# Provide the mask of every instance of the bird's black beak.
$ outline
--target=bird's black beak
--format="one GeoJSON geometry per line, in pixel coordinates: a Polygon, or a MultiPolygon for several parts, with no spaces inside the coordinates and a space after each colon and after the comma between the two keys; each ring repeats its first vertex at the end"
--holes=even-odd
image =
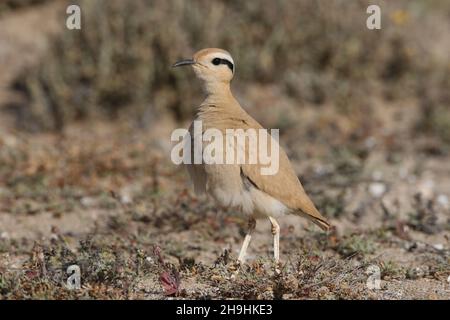
{"type": "Polygon", "coordinates": [[[182,66],[195,64],[195,61],[192,59],[183,59],[185,60],[181,60],[175,63],[172,67],[177,67],[182,66]]]}

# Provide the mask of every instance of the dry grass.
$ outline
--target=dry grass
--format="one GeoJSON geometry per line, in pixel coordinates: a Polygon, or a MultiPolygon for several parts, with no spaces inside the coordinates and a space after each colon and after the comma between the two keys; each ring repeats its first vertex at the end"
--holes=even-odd
{"type": "Polygon", "coordinates": [[[448,62],[434,57],[423,41],[425,35],[410,30],[429,21],[426,15],[431,9],[419,2],[404,1],[400,3],[379,2],[383,9],[383,31],[370,31],[365,26],[367,1],[291,1],[255,3],[236,1],[150,1],[140,0],[131,2],[95,0],[78,2],[83,9],[83,30],[73,32],[65,31],[55,42],[52,50],[37,68],[27,71],[17,79],[14,88],[25,96],[25,102],[13,108],[18,114],[18,125],[31,130],[59,130],[69,122],[97,114],[115,117],[123,110],[134,117],[139,125],[147,125],[160,114],[169,111],[178,121],[187,118],[192,114],[191,106],[198,103],[198,89],[193,90],[187,72],[171,72],[170,65],[180,57],[191,54],[199,48],[216,46],[226,48],[233,54],[237,62],[238,88],[240,83],[275,83],[287,96],[291,96],[302,103],[319,105],[331,103],[341,112],[348,115],[363,114],[373,107],[368,97],[384,95],[387,99],[398,99],[418,95],[432,88],[434,93],[423,102],[427,119],[424,126],[436,123],[438,128],[431,131],[446,136],[448,124],[441,117],[437,121],[432,114],[448,102],[448,62]]]}

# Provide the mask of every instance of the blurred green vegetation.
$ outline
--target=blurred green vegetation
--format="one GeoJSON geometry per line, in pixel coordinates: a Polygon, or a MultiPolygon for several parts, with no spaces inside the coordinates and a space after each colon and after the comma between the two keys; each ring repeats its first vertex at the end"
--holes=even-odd
{"type": "Polygon", "coordinates": [[[144,0],[123,1],[117,0],[75,0],[82,7],[82,31],[66,30],[56,38],[49,53],[36,68],[28,70],[18,77],[13,87],[26,97],[26,101],[15,108],[19,126],[28,130],[60,130],[70,121],[98,115],[115,118],[124,110],[141,125],[148,124],[160,114],[170,112],[178,121],[189,118],[200,101],[199,86],[192,84],[193,73],[182,71],[175,72],[170,68],[173,62],[205,47],[221,47],[230,51],[237,62],[237,91],[253,84],[275,84],[287,95],[299,100],[299,105],[318,105],[331,103],[343,114],[364,113],[371,107],[369,96],[392,100],[415,97],[421,101],[425,114],[418,127],[442,135],[446,141],[450,138],[450,117],[435,116],[436,111],[448,108],[449,69],[448,61],[436,58],[427,45],[427,34],[420,31],[422,23],[427,15],[441,14],[443,18],[450,13],[450,4],[445,1],[426,2],[401,0],[396,2],[376,1],[382,8],[382,29],[373,31],[366,28],[367,8],[369,1],[297,1],[285,0],[237,1],[207,0],[185,1],[144,0]]]}

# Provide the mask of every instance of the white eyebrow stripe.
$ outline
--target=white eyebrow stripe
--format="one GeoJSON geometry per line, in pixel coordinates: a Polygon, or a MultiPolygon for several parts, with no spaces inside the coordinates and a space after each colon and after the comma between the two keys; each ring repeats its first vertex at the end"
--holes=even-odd
{"type": "Polygon", "coordinates": [[[233,65],[234,67],[234,62],[231,56],[227,54],[219,52],[218,53],[214,53],[213,57],[216,58],[226,59],[226,60],[230,61],[233,65]]]}

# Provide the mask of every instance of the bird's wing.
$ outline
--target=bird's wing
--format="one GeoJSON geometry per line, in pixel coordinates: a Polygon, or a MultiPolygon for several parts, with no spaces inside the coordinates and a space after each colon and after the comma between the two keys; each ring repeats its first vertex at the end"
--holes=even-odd
{"type": "MultiPolygon", "coordinates": [[[[329,225],[325,218],[321,215],[312,202],[306,194],[298,178],[293,169],[287,156],[281,147],[279,147],[279,169],[274,175],[265,175],[261,174],[261,169],[268,166],[259,163],[253,164],[246,163],[239,166],[232,166],[233,170],[229,172],[230,178],[227,180],[232,180],[232,173],[237,175],[241,171],[257,188],[280,201],[292,210],[293,213],[306,217],[323,229],[328,229],[329,225]]],[[[243,129],[244,133],[248,129],[252,129],[259,130],[264,128],[237,104],[230,103],[225,107],[218,105],[213,108],[204,108],[201,112],[199,119],[203,121],[204,129],[209,127],[219,129],[227,136],[226,129],[243,129]]],[[[278,146],[278,142],[271,138],[267,130],[262,130],[267,136],[266,141],[274,143],[278,146]]],[[[246,159],[250,159],[249,148],[244,145],[243,150],[246,159]]],[[[236,155],[240,146],[237,142],[234,146],[236,155]]],[[[213,171],[214,166],[206,166],[213,171]]]]}
{"type": "MultiPolygon", "coordinates": [[[[277,172],[272,175],[263,175],[260,170],[268,165],[256,164],[241,164],[242,172],[257,188],[280,201],[288,207],[292,209],[293,213],[301,215],[307,218],[326,231],[330,225],[317,209],[304,190],[284,150],[279,145],[279,167],[277,172]]],[[[244,120],[250,128],[262,129],[261,125],[249,116],[244,120]]],[[[267,138],[269,142],[279,144],[273,139],[267,138]]],[[[267,131],[265,131],[268,136],[269,134],[267,131]]]]}

